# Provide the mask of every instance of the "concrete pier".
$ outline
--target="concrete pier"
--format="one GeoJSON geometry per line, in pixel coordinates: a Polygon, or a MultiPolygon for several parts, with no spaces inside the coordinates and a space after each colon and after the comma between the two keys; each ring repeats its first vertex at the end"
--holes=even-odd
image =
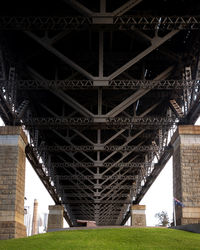
{"type": "Polygon", "coordinates": [[[173,156],[173,187],[174,197],[181,201],[184,205],[184,207],[176,205],[175,204],[176,221],[176,225],[183,225],[187,224],[200,223],[200,126],[186,125],[182,126],[179,126],[172,139],[173,149],[174,149],[173,156]]]}
{"type": "Polygon", "coordinates": [[[24,199],[25,177],[25,147],[27,144],[27,138],[21,127],[15,127],[5,126],[0,128],[0,239],[5,239],[25,237],[26,235],[26,229],[24,225],[24,199]]]}

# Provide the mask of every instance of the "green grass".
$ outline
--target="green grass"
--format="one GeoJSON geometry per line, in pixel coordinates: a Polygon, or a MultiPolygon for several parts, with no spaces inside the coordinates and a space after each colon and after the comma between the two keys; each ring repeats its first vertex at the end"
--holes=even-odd
{"type": "Polygon", "coordinates": [[[77,250],[81,249],[94,250],[100,249],[107,250],[118,250],[142,249],[140,250],[149,249],[168,249],[172,250],[181,249],[200,249],[200,234],[198,234],[182,231],[164,228],[118,228],[114,229],[107,229],[87,230],[65,231],[42,234],[26,238],[0,241],[0,250],[48,250],[52,249],[59,250],[68,250],[73,249],[77,250]]]}

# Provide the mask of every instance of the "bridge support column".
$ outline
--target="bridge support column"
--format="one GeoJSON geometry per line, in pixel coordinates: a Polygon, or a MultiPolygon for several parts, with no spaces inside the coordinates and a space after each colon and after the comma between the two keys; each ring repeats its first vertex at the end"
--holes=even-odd
{"type": "Polygon", "coordinates": [[[173,193],[175,198],[176,198],[184,204],[184,207],[175,204],[176,221],[176,225],[180,225],[196,223],[200,223],[200,126],[185,125],[183,126],[179,126],[172,139],[173,149],[174,147],[173,160],[173,193]]]}
{"type": "Polygon", "coordinates": [[[144,205],[132,205],[131,208],[131,226],[135,226],[136,227],[140,226],[142,227],[146,227],[146,213],[145,215],[146,206],[144,205]]]}
{"type": "Polygon", "coordinates": [[[48,224],[48,231],[52,229],[58,229],[63,228],[63,211],[64,213],[63,206],[61,205],[52,205],[50,206],[49,207],[48,224]]]}
{"type": "Polygon", "coordinates": [[[0,127],[0,239],[6,239],[15,238],[26,237],[26,229],[24,225],[24,199],[25,177],[25,147],[27,143],[27,138],[21,127],[16,127],[6,126],[4,127],[0,127]]]}

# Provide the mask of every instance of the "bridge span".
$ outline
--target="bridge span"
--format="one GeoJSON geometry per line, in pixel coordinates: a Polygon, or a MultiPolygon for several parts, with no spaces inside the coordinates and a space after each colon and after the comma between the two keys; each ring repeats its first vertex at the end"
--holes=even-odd
{"type": "MultiPolygon", "coordinates": [[[[57,206],[62,205],[64,209],[64,216],[70,226],[77,226],[77,220],[95,221],[97,225],[124,225],[131,214],[132,204],[137,206],[171,156],[174,155],[174,196],[185,204],[185,208],[176,207],[177,224],[200,223],[200,198],[196,197],[200,190],[199,166],[200,162],[200,128],[193,125],[199,116],[200,110],[200,63],[199,59],[200,31],[200,3],[196,1],[178,0],[174,1],[158,0],[114,0],[84,1],[80,0],[34,1],[15,1],[7,0],[0,13],[0,115],[6,125],[0,129],[0,228],[0,238],[20,237],[24,235],[23,218],[23,207],[25,158],[26,156],[55,202],[57,206]]],[[[142,214],[144,207],[137,214],[142,214]]]]}

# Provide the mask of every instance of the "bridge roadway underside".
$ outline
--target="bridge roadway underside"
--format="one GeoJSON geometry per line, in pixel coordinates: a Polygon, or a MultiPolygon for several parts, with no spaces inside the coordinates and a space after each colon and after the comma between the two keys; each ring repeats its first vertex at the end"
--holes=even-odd
{"type": "Polygon", "coordinates": [[[25,153],[57,204],[63,204],[65,209],[65,217],[71,226],[75,226],[77,219],[95,221],[99,225],[123,225],[130,215],[130,205],[139,203],[172,154],[169,138],[169,131],[173,132],[178,124],[194,124],[199,114],[199,39],[200,18],[197,16],[200,10],[200,1],[178,0],[174,1],[154,0],[116,0],[84,1],[80,0],[34,1],[15,1],[7,0],[4,7],[1,7],[0,26],[1,33],[0,48],[0,114],[6,125],[14,126],[19,125],[29,131],[30,140],[25,153]]]}

